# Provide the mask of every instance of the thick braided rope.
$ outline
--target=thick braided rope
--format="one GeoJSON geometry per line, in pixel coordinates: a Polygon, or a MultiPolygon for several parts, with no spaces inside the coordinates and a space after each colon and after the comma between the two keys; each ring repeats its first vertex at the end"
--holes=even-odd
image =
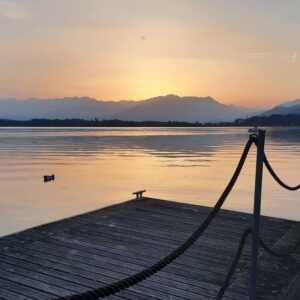
{"type": "Polygon", "coordinates": [[[228,273],[217,295],[216,300],[220,300],[222,299],[227,288],[233,275],[235,270],[237,266],[243,250],[245,244],[247,239],[248,235],[252,233],[252,229],[250,228],[246,228],[240,240],[239,246],[228,273]]]}
{"type": "Polygon", "coordinates": [[[296,186],[292,187],[293,186],[289,186],[282,181],[277,175],[271,166],[265,154],[264,157],[264,163],[269,172],[278,184],[280,185],[284,188],[288,190],[294,191],[300,189],[300,184],[296,186]]]}
{"type": "Polygon", "coordinates": [[[300,240],[290,249],[285,252],[281,253],[276,251],[272,249],[268,246],[265,243],[261,238],[259,238],[259,242],[263,249],[266,251],[270,254],[277,257],[286,257],[292,254],[300,245],[300,240]]]}
{"type": "MultiPolygon", "coordinates": [[[[296,186],[293,187],[286,184],[280,179],[271,166],[264,152],[264,163],[267,169],[276,182],[284,188],[288,190],[294,191],[300,189],[300,184],[296,186]]],[[[257,147],[257,139],[255,139],[255,143],[257,147]]]]}
{"type": "MultiPolygon", "coordinates": [[[[223,297],[226,290],[229,285],[231,279],[237,266],[242,253],[244,247],[248,236],[253,233],[251,228],[246,228],[240,240],[239,246],[231,266],[227,275],[217,295],[216,300],[221,300],[223,297]]],[[[280,253],[272,249],[264,243],[262,239],[260,238],[259,237],[259,242],[262,248],[270,254],[277,257],[286,257],[292,254],[300,245],[300,240],[290,249],[285,252],[280,253]]]]}
{"type": "Polygon", "coordinates": [[[243,167],[252,144],[257,138],[253,136],[250,136],[241,156],[240,160],[232,177],[219,199],[209,214],[203,222],[193,234],[182,244],[172,252],[168,255],[158,262],[134,275],[128,277],[121,280],[96,289],[90,290],[84,293],[80,294],[76,294],[64,297],[56,298],[56,300],[90,300],[103,298],[121,291],[142,281],[159,271],[169,264],[191,247],[194,243],[201,235],[211,222],[214,218],[222,206],[227,197],[231,191],[243,167]]]}

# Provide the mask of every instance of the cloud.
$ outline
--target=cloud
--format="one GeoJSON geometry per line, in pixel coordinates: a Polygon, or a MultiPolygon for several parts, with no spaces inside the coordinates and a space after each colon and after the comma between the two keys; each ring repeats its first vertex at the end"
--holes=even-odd
{"type": "Polygon", "coordinates": [[[0,18],[15,19],[26,19],[30,17],[30,15],[24,8],[21,4],[11,0],[9,1],[4,0],[0,0],[0,18]]]}
{"type": "Polygon", "coordinates": [[[297,60],[298,55],[298,51],[294,52],[294,53],[292,57],[292,63],[295,64],[297,60]]]}

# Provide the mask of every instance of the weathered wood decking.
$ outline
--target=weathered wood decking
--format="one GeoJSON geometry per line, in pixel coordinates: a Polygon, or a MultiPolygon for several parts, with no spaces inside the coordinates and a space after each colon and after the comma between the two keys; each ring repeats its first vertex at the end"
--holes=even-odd
{"type": "MultiPolygon", "coordinates": [[[[0,239],[0,299],[48,299],[84,291],[110,283],[135,273],[154,263],[174,249],[187,238],[206,216],[211,208],[147,198],[127,202],[24,231],[0,239]]],[[[243,229],[250,224],[251,215],[235,212],[222,210],[204,234],[191,249],[164,269],[141,283],[106,299],[148,299],[189,299],[202,300],[213,299],[223,281],[238,245],[243,229]]],[[[290,258],[280,259],[273,257],[261,250],[259,261],[260,268],[259,285],[259,299],[283,299],[282,296],[300,272],[300,248],[290,258]]],[[[300,234],[299,223],[285,220],[263,217],[261,221],[262,235],[267,243],[279,249],[285,249],[295,244],[300,234]]],[[[224,299],[247,300],[249,269],[250,239],[249,239],[237,271],[224,299]]]]}

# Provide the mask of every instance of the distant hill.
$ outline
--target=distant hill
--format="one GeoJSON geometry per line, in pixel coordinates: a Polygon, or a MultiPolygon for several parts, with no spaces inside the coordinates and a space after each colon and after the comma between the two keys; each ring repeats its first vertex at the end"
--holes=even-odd
{"type": "Polygon", "coordinates": [[[290,107],[298,105],[300,105],[300,99],[296,99],[294,100],[285,102],[280,105],[281,106],[290,107]]]}
{"type": "Polygon", "coordinates": [[[260,127],[261,126],[300,126],[300,114],[289,114],[285,115],[281,114],[273,114],[270,116],[256,116],[244,119],[238,119],[234,122],[229,125],[240,126],[256,126],[260,127]]]}
{"type": "Polygon", "coordinates": [[[125,111],[115,115],[112,117],[122,120],[126,120],[141,121],[145,120],[160,121],[165,121],[169,120],[173,121],[200,122],[209,122],[232,121],[239,117],[244,117],[256,114],[262,110],[250,109],[243,107],[222,104],[210,97],[180,97],[176,95],[167,95],[153,98],[139,102],[134,106],[125,111]]]}
{"type": "Polygon", "coordinates": [[[55,119],[63,119],[74,118],[91,119],[96,117],[100,118],[104,118],[110,115],[118,113],[135,105],[135,101],[122,101],[118,102],[108,101],[98,101],[94,99],[86,97],[70,97],[72,98],[50,99],[43,100],[31,98],[27,100],[5,99],[0,99],[0,119],[28,120],[36,118],[55,119]]]}
{"type": "Polygon", "coordinates": [[[296,114],[300,114],[300,99],[296,99],[296,100],[285,102],[273,108],[262,113],[262,115],[266,116],[270,116],[274,114],[281,115],[296,114]]]}
{"type": "Polygon", "coordinates": [[[213,122],[232,121],[237,118],[249,117],[262,112],[260,109],[250,109],[243,107],[222,104],[210,97],[181,97],[174,95],[167,95],[140,101],[121,101],[117,102],[111,101],[100,101],[86,97],[76,97],[56,99],[49,99],[45,100],[37,99],[18,100],[14,99],[0,99],[0,119],[26,120],[35,119],[68,119],[77,118],[89,120],[94,118],[105,119],[114,119],[136,121],[165,121],[196,122],[213,122]]]}

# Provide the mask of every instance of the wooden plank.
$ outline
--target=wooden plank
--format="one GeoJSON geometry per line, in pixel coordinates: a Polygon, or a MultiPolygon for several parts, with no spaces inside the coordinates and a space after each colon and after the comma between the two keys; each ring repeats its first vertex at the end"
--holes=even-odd
{"type": "MultiPolygon", "coordinates": [[[[12,235],[0,239],[0,299],[50,299],[55,297],[84,291],[113,282],[133,274],[154,263],[172,251],[186,239],[199,225],[212,208],[148,198],[142,198],[37,227],[12,235]]],[[[226,275],[236,250],[244,227],[250,224],[251,215],[237,212],[222,210],[204,234],[187,252],[161,271],[139,284],[108,298],[112,300],[131,299],[151,300],[158,299],[195,299],[199,300],[214,299],[216,294],[226,275]]],[[[300,250],[287,260],[272,257],[260,250],[260,266],[262,270],[259,277],[259,299],[274,299],[300,271],[300,250]]],[[[299,238],[299,223],[280,219],[263,217],[261,222],[263,236],[269,245],[282,249],[289,247],[299,238]]],[[[227,291],[224,300],[247,300],[247,292],[250,246],[248,242],[232,282],[227,291]]]]}
{"type": "MultiPolygon", "coordinates": [[[[94,260],[99,261],[101,258],[101,256],[88,253],[87,254],[85,250],[76,252],[79,256],[73,256],[71,260],[67,260],[62,257],[58,256],[60,253],[56,251],[60,248],[56,246],[54,251],[47,245],[44,247],[38,249],[42,252],[37,251],[37,247],[33,250],[29,249],[21,249],[22,253],[10,253],[6,255],[20,256],[23,253],[30,255],[33,255],[35,260],[38,258],[46,258],[55,262],[55,266],[59,267],[58,262],[63,264],[70,265],[76,265],[81,267],[81,261],[80,257],[82,256],[83,258],[87,257],[91,259],[91,263],[90,264],[94,265],[94,260]],[[72,263],[73,259],[77,263],[72,263]],[[56,255],[48,254],[50,253],[54,253],[56,255]]],[[[129,264],[127,258],[117,254],[115,255],[108,251],[106,256],[102,257],[104,261],[109,263],[113,266],[123,266],[134,271],[138,271],[147,266],[147,262],[137,261],[133,261],[129,259],[129,264]]],[[[172,280],[181,281],[192,285],[193,281],[189,278],[181,277],[169,272],[163,271],[158,273],[159,277],[172,278],[176,278],[172,280]]],[[[195,286],[203,286],[202,282],[195,281],[195,286]]],[[[209,285],[205,288],[217,290],[213,285],[209,285]]],[[[67,252],[62,250],[62,255],[67,252]]],[[[65,250],[65,247],[61,248],[65,250]]],[[[61,245],[60,243],[56,245],[61,245]]]]}

